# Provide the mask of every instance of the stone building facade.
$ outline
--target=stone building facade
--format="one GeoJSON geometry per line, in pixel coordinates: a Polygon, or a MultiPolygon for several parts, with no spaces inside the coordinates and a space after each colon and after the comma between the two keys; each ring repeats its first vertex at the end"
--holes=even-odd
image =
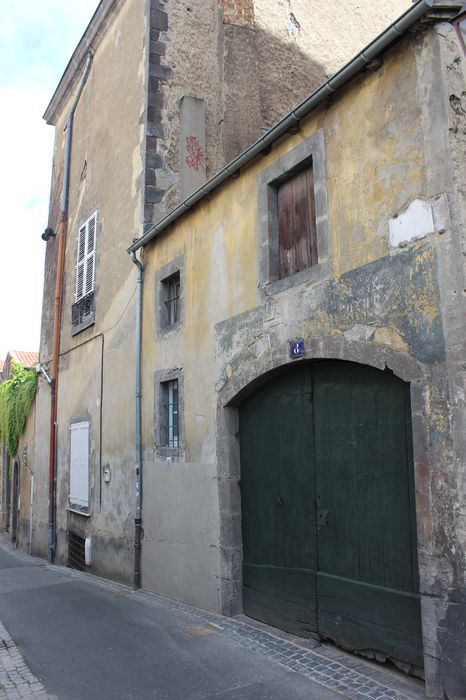
{"type": "MultiPolygon", "coordinates": [[[[196,3],[179,0],[102,0],[68,65],[44,116],[56,133],[49,219],[49,229],[57,233],[67,133],[67,120],[89,55],[93,61],[74,113],[72,135],[60,337],[60,359],[57,383],[57,533],[56,561],[67,563],[69,532],[75,532],[83,539],[92,537],[92,572],[127,582],[132,581],[134,498],[134,339],[135,279],[126,251],[128,245],[259,136],[294,103],[323,81],[327,75],[395,17],[403,1],[376,8],[370,2],[337,4],[313,3],[312,23],[307,3],[212,1],[196,3]],[[70,473],[71,425],[89,423],[89,494],[86,507],[70,508],[70,473]],[[91,229],[94,236],[92,259],[93,275],[78,282],[77,255],[91,229]],[[334,16],[352,30],[344,40],[334,37],[334,16]],[[357,14],[364,6],[366,22],[357,14]]],[[[50,389],[42,374],[37,397],[35,462],[37,466],[34,547],[37,554],[47,553],[50,389]]],[[[59,241],[52,234],[47,242],[40,358],[43,367],[50,372],[53,339],[54,299],[59,241]]]]}
{"type": "MultiPolygon", "coordinates": [[[[89,53],[93,61],[74,113],[71,156],[57,392],[56,563],[80,565],[93,573],[128,583],[133,582],[136,487],[137,400],[142,393],[142,587],[204,608],[232,614],[242,610],[244,589],[240,437],[237,430],[244,402],[297,362],[312,374],[317,359],[365,366],[409,390],[412,425],[412,549],[419,561],[419,586],[412,594],[420,601],[423,629],[415,660],[393,655],[398,661],[425,668],[429,698],[460,697],[465,654],[459,643],[464,619],[464,493],[462,371],[463,318],[460,305],[464,274],[462,253],[464,224],[461,111],[464,69],[448,20],[456,4],[419,2],[392,27],[391,23],[411,2],[312,2],[293,0],[210,0],[201,3],[178,0],[102,0],[45,113],[56,132],[49,227],[56,232],[69,112],[89,53]],[[290,276],[278,273],[277,192],[289,177],[310,168],[314,177],[315,263],[290,276]],[[135,386],[138,285],[128,246],[143,266],[142,387],[135,386]],[[358,55],[364,44],[382,30],[384,39],[358,55]],[[349,69],[329,77],[351,58],[349,69]]],[[[36,401],[34,455],[33,552],[47,555],[50,388],[42,375],[36,401]]],[[[52,235],[47,243],[40,363],[48,371],[52,350],[54,294],[59,240],[52,235]]]]}
{"type": "Polygon", "coordinates": [[[388,29],[376,55],[365,51],[372,70],[361,70],[360,57],[334,77],[190,201],[147,232],[130,250],[141,255],[144,279],[142,347],[143,544],[142,567],[145,585],[161,594],[231,614],[241,611],[304,636],[317,634],[349,648],[424,670],[428,698],[465,698],[465,565],[464,324],[465,136],[459,102],[464,94],[466,64],[453,28],[446,20],[460,8],[444,5],[433,9],[419,5],[410,12],[411,24],[397,24],[397,41],[388,29]],[[294,245],[281,229],[300,243],[305,218],[294,203],[301,173],[313,178],[311,217],[315,225],[315,258],[291,271],[280,266],[294,245]],[[179,316],[175,323],[162,316],[167,280],[179,272],[179,316]],[[296,189],[290,204],[286,188],[296,189]]]}

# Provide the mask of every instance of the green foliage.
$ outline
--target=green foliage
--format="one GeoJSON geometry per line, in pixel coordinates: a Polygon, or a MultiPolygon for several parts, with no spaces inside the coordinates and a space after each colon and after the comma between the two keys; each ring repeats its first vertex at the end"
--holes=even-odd
{"type": "Polygon", "coordinates": [[[0,385],[0,442],[5,441],[9,457],[15,457],[19,440],[24,431],[29,411],[37,389],[37,375],[35,371],[25,369],[15,363],[12,368],[12,377],[0,385]]]}

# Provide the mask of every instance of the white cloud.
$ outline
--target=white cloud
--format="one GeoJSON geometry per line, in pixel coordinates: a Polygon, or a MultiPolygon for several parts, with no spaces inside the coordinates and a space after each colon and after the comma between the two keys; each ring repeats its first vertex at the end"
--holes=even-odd
{"type": "Polygon", "coordinates": [[[77,43],[96,9],[97,0],[82,0],[65,4],[62,0],[17,0],[13,3],[0,3],[0,146],[1,161],[0,178],[1,225],[0,242],[0,297],[2,301],[0,316],[0,359],[4,359],[9,349],[38,350],[39,341],[43,272],[45,245],[40,236],[47,224],[52,153],[53,129],[42,120],[42,115],[77,43]]]}

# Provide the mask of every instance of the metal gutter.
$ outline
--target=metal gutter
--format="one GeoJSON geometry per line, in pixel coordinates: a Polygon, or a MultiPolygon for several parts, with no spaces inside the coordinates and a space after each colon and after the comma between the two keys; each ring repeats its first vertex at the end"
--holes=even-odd
{"type": "Polygon", "coordinates": [[[49,461],[49,498],[48,521],[48,562],[53,563],[55,559],[56,521],[56,454],[57,402],[60,344],[61,309],[62,305],[65,255],[68,219],[69,180],[74,114],[91,69],[92,56],[89,52],[79,85],[67,118],[67,126],[64,165],[63,166],[64,172],[57,239],[58,243],[54,301],[53,332],[51,368],[51,404],[49,442],[50,446],[49,461]]]}
{"type": "Polygon", "coordinates": [[[137,267],[137,297],[136,320],[136,340],[135,415],[136,420],[135,443],[135,516],[134,523],[135,527],[134,536],[134,560],[133,583],[135,589],[141,588],[141,541],[142,519],[142,444],[141,421],[141,369],[142,347],[142,303],[143,281],[143,266],[141,262],[137,257],[135,253],[131,253],[132,260],[137,267]]]}
{"type": "Polygon", "coordinates": [[[245,165],[268,150],[275,141],[285,134],[325,100],[339,90],[369,64],[384,50],[403,35],[429,10],[448,9],[454,12],[456,6],[460,8],[461,2],[454,3],[450,0],[420,0],[402,15],[340,70],[300,104],[286,115],[255,143],[250,146],[175,208],[128,248],[128,253],[132,253],[145,246],[177,219],[230,177],[235,174],[245,165]]]}

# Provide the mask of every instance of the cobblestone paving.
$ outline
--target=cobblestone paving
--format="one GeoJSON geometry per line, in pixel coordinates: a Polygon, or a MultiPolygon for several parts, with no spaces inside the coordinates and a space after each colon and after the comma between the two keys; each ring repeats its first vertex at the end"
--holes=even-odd
{"type": "Polygon", "coordinates": [[[401,680],[396,676],[376,671],[368,665],[366,673],[363,662],[357,657],[353,657],[335,649],[327,649],[320,645],[315,649],[308,649],[300,645],[238,619],[221,617],[144,591],[136,591],[133,596],[149,605],[165,610],[184,618],[214,627],[234,641],[304,675],[327,689],[352,700],[420,700],[426,696],[418,685],[401,680]]]}
{"type": "Polygon", "coordinates": [[[47,697],[45,689],[38,679],[30,672],[16,646],[3,625],[0,622],[0,700],[15,700],[41,698],[45,700],[47,697]]]}

